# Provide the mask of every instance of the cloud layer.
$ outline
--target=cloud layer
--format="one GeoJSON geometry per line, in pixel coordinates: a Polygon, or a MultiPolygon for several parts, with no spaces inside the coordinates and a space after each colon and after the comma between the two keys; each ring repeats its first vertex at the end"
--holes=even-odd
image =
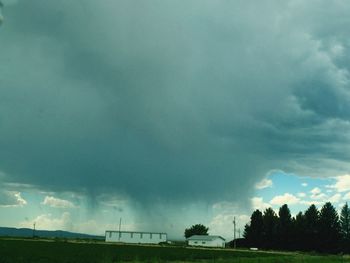
{"type": "Polygon", "coordinates": [[[46,196],[44,200],[41,204],[56,208],[73,208],[75,207],[73,203],[67,200],[62,199],[53,197],[54,196],[46,196]]]}
{"type": "Polygon", "coordinates": [[[0,207],[19,207],[23,206],[27,204],[27,200],[23,199],[20,192],[1,190],[0,191],[0,207]]]}
{"type": "Polygon", "coordinates": [[[37,185],[42,188],[57,191],[82,191],[94,196],[104,193],[124,194],[142,203],[152,200],[184,201],[193,200],[217,201],[222,200],[246,200],[256,184],[272,168],[309,175],[328,176],[348,172],[350,99],[349,88],[349,48],[350,4],[346,1],[323,2],[319,1],[268,1],[259,3],[247,1],[163,1],[154,0],[141,3],[137,1],[67,1],[19,0],[6,8],[6,20],[0,30],[0,58],[0,170],[6,172],[6,182],[37,185]]]}

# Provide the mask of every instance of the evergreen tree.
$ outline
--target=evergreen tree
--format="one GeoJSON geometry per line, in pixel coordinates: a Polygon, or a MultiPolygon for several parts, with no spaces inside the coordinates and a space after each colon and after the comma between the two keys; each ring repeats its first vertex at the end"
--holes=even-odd
{"type": "Polygon", "coordinates": [[[269,249],[273,248],[302,250],[306,251],[315,250],[322,252],[330,252],[334,253],[341,252],[350,252],[350,209],[347,204],[343,206],[340,217],[332,204],[328,202],[324,204],[320,212],[313,203],[304,213],[300,212],[292,219],[289,208],[286,204],[279,208],[278,217],[272,208],[266,209],[263,214],[258,210],[253,212],[251,217],[250,224],[245,225],[244,237],[247,245],[262,248],[269,249]]]}
{"type": "Polygon", "coordinates": [[[350,210],[347,203],[343,206],[343,207],[341,211],[340,218],[340,228],[342,239],[342,247],[343,251],[349,253],[350,251],[350,210]]]}
{"type": "Polygon", "coordinates": [[[322,242],[319,243],[319,250],[327,252],[336,252],[339,250],[340,240],[341,239],[339,217],[336,210],[333,205],[328,201],[322,208],[320,212],[319,227],[319,238],[322,242]]]}
{"type": "Polygon", "coordinates": [[[343,207],[341,211],[340,219],[341,233],[343,238],[347,240],[350,240],[350,210],[347,203],[343,206],[343,207]]]}
{"type": "Polygon", "coordinates": [[[249,245],[249,246],[256,247],[261,247],[262,243],[263,220],[263,216],[260,210],[255,210],[252,214],[250,222],[250,224],[245,226],[245,230],[244,235],[249,245]]]}
{"type": "Polygon", "coordinates": [[[276,234],[278,218],[276,214],[272,208],[267,208],[264,212],[263,216],[263,220],[262,243],[263,247],[268,248],[275,248],[276,246],[276,234]]]}
{"type": "Polygon", "coordinates": [[[288,208],[287,204],[284,204],[279,210],[279,216],[277,226],[277,236],[278,244],[277,244],[279,248],[287,249],[290,245],[291,235],[292,219],[289,208],[288,208]]]}
{"type": "Polygon", "coordinates": [[[248,240],[250,239],[251,232],[250,229],[250,224],[246,224],[244,227],[243,238],[245,238],[247,244],[250,246],[250,244],[248,240]]]}
{"type": "Polygon", "coordinates": [[[305,237],[305,229],[306,231],[305,222],[305,217],[302,212],[299,212],[293,219],[293,223],[292,230],[293,228],[292,235],[292,242],[293,240],[291,247],[292,248],[295,250],[306,250],[305,237]]]}
{"type": "Polygon", "coordinates": [[[305,211],[304,216],[305,231],[304,232],[305,236],[303,240],[303,244],[305,249],[308,250],[316,250],[318,249],[319,237],[318,238],[319,232],[319,226],[318,228],[319,220],[319,212],[315,205],[313,204],[305,211]]]}

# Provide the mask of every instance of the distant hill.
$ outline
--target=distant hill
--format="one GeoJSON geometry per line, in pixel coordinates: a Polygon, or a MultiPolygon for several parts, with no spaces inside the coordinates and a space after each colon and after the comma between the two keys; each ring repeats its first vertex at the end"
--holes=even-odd
{"type": "MultiPolygon", "coordinates": [[[[39,237],[50,238],[71,238],[92,239],[104,239],[104,236],[91,235],[79,233],[75,233],[71,232],[58,230],[54,231],[44,230],[35,230],[35,236],[39,237]]],[[[32,237],[33,235],[33,230],[28,228],[18,228],[4,227],[0,227],[0,237],[5,237],[3,236],[10,237],[32,237]]]]}

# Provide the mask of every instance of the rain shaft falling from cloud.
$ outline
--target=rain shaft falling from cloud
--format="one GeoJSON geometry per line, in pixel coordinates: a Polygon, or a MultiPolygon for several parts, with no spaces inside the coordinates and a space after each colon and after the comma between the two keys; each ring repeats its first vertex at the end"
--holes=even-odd
{"type": "Polygon", "coordinates": [[[0,30],[0,56],[0,169],[6,173],[5,181],[35,185],[55,191],[74,191],[88,193],[92,196],[111,193],[125,195],[143,204],[153,201],[176,203],[180,202],[232,200],[246,202],[255,185],[272,169],[281,169],[302,174],[328,176],[348,169],[349,152],[349,41],[349,3],[340,1],[330,4],[316,1],[319,12],[315,12],[313,3],[296,1],[185,1],[99,1],[85,0],[67,1],[20,0],[6,9],[7,20],[0,30]],[[334,16],[345,16],[341,23],[332,22],[334,16]],[[321,167],[319,163],[327,163],[327,167],[321,167]]]}

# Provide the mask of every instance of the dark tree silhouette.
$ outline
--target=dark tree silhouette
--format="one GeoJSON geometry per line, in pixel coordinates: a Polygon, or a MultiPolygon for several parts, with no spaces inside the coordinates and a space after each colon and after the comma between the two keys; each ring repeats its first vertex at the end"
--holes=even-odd
{"type": "Polygon", "coordinates": [[[283,205],[279,210],[278,217],[272,208],[266,209],[263,214],[258,210],[253,212],[251,218],[250,223],[245,226],[244,239],[244,245],[268,249],[276,249],[297,250],[327,252],[335,253],[342,252],[350,252],[350,210],[347,204],[342,208],[340,219],[337,212],[331,203],[327,202],[322,208],[320,212],[313,203],[304,213],[300,212],[293,219],[287,204],[283,205]]]}
{"type": "Polygon", "coordinates": [[[284,204],[279,210],[279,216],[277,224],[277,241],[278,241],[277,245],[278,247],[283,249],[287,249],[290,247],[291,243],[291,235],[292,223],[292,219],[289,208],[288,208],[287,204],[284,204]]]}
{"type": "Polygon", "coordinates": [[[263,220],[263,216],[261,211],[257,210],[255,210],[252,215],[250,219],[250,224],[245,226],[245,230],[244,235],[249,246],[254,247],[261,247],[262,243],[263,220]]]}
{"type": "Polygon", "coordinates": [[[197,225],[193,225],[189,228],[185,229],[184,236],[187,238],[194,235],[208,235],[208,232],[209,228],[204,226],[205,225],[199,224],[195,224],[197,225]]]}
{"type": "Polygon", "coordinates": [[[342,250],[345,252],[349,253],[350,251],[350,210],[347,203],[342,207],[342,209],[340,215],[340,229],[342,240],[342,250]]]}
{"type": "Polygon", "coordinates": [[[300,212],[293,218],[292,231],[291,237],[292,239],[292,243],[291,248],[295,250],[306,250],[305,237],[305,229],[306,231],[305,222],[305,217],[303,213],[301,212],[300,212]]]}
{"type": "Polygon", "coordinates": [[[262,235],[263,247],[268,248],[274,248],[276,243],[276,227],[278,220],[278,218],[276,214],[272,208],[268,208],[264,211],[263,218],[263,231],[262,235]]]}
{"type": "Polygon", "coordinates": [[[340,216],[340,224],[342,237],[345,239],[350,240],[350,210],[347,203],[342,207],[342,208],[340,216]]]}
{"type": "Polygon", "coordinates": [[[308,250],[316,250],[318,249],[319,237],[318,238],[319,232],[318,233],[319,227],[318,228],[319,221],[319,212],[315,205],[313,203],[305,212],[304,216],[305,220],[305,228],[304,235],[305,233],[304,241],[305,249],[308,250]]]}
{"type": "Polygon", "coordinates": [[[319,243],[319,249],[322,251],[332,252],[336,252],[339,248],[340,240],[340,228],[339,217],[336,210],[333,205],[329,202],[325,203],[320,212],[319,225],[319,234],[318,238],[323,241],[319,243]]]}

